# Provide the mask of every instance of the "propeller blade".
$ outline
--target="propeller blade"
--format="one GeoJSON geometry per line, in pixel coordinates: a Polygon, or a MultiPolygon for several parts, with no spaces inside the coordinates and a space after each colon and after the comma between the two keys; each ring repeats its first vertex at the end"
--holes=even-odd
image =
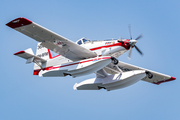
{"type": "Polygon", "coordinates": [[[128,53],[128,58],[131,59],[131,57],[132,47],[130,47],[129,54],[128,53]]]}
{"type": "Polygon", "coordinates": [[[142,33],[141,35],[140,35],[134,40],[137,40],[143,37],[142,33]]]}
{"type": "Polygon", "coordinates": [[[139,48],[135,45],[134,46],[139,53],[143,56],[144,55],[139,48]]]}
{"type": "Polygon", "coordinates": [[[129,23],[128,27],[129,29],[130,38],[132,41],[131,29],[131,25],[129,23]]]}

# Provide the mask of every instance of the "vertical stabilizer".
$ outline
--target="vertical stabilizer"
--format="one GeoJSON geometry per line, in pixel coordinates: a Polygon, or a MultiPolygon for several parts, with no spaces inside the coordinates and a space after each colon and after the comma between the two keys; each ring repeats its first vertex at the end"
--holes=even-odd
{"type": "Polygon", "coordinates": [[[46,60],[51,58],[51,55],[50,50],[48,50],[45,46],[44,48],[41,44],[41,42],[37,44],[36,56],[40,57],[41,58],[46,60]]]}
{"type": "MultiPolygon", "coordinates": [[[[40,41],[37,45],[36,53],[36,57],[37,56],[45,60],[51,59],[52,57],[50,51],[50,50],[45,47],[42,46],[40,41]]],[[[36,61],[34,65],[34,75],[38,75],[38,74],[41,68],[42,69],[40,66],[43,64],[39,61],[36,61]],[[37,70],[37,74],[36,72],[37,70]]]]}

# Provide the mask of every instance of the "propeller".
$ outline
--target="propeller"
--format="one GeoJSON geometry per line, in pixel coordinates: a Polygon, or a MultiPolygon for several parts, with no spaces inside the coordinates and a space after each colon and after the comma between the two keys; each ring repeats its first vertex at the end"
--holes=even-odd
{"type": "Polygon", "coordinates": [[[140,35],[134,40],[137,40],[143,37],[142,33],[141,35],[140,35]]]}
{"type": "Polygon", "coordinates": [[[141,39],[143,36],[142,34],[137,37],[137,38],[133,40],[132,38],[131,31],[131,25],[128,25],[130,37],[130,42],[129,40],[130,47],[128,57],[130,60],[131,56],[132,48],[134,48],[135,46],[135,48],[138,52],[139,54],[143,56],[143,54],[141,50],[135,45],[137,42],[137,40],[141,39]]]}
{"type": "Polygon", "coordinates": [[[132,40],[131,29],[131,25],[129,23],[128,28],[129,28],[130,40],[132,40]]]}

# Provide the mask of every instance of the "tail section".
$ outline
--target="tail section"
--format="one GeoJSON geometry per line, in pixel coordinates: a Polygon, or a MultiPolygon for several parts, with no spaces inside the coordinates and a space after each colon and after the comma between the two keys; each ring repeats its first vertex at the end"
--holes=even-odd
{"type": "Polygon", "coordinates": [[[19,57],[23,58],[27,60],[26,63],[26,64],[34,62],[35,63],[34,66],[34,73],[32,74],[37,75],[38,75],[41,70],[46,67],[46,64],[47,60],[52,58],[50,51],[50,50],[42,46],[41,47],[41,43],[38,43],[37,45],[37,49],[36,54],[35,56],[31,48],[21,51],[18,52],[13,55],[15,55],[19,57]]]}
{"type": "MultiPolygon", "coordinates": [[[[47,62],[47,60],[52,58],[50,50],[45,47],[42,46],[40,41],[37,45],[36,54],[36,56],[41,58],[42,59],[46,60],[47,62]]],[[[38,75],[42,68],[39,66],[45,66],[47,65],[43,65],[42,62],[38,62],[38,60],[34,65],[34,71],[33,75],[38,75]]]]}
{"type": "Polygon", "coordinates": [[[41,45],[41,42],[37,44],[36,56],[37,56],[43,59],[47,60],[52,58],[51,54],[49,49],[46,48],[41,45]]]}
{"type": "Polygon", "coordinates": [[[26,63],[26,64],[31,63],[37,61],[42,63],[46,63],[44,62],[48,61],[35,55],[34,54],[31,48],[27,49],[23,51],[20,51],[14,54],[15,55],[19,57],[23,58],[27,60],[26,63]]]}

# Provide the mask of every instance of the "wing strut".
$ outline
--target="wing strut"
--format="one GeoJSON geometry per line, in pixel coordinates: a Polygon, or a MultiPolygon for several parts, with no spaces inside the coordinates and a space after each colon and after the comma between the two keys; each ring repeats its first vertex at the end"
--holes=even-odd
{"type": "Polygon", "coordinates": [[[115,65],[118,70],[118,72],[119,70],[122,75],[123,71],[117,66],[119,65],[115,65]]]}
{"type": "Polygon", "coordinates": [[[121,73],[122,72],[118,71],[106,66],[105,68],[106,68],[112,71],[117,73],[121,73]]]}

